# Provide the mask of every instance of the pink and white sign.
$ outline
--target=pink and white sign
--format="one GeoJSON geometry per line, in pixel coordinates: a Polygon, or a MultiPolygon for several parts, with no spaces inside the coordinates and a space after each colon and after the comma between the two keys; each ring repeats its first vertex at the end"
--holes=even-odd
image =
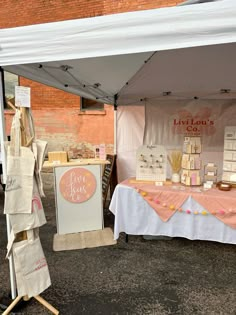
{"type": "Polygon", "coordinates": [[[96,190],[97,184],[96,179],[92,172],[84,168],[72,168],[64,173],[60,180],[59,185],[60,192],[63,197],[68,201],[72,203],[80,203],[84,202],[88,200],[92,197],[96,190]]]}

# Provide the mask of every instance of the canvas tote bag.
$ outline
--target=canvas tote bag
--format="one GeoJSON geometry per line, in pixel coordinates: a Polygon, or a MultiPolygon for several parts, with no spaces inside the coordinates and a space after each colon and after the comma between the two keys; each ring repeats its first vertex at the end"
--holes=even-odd
{"type": "Polygon", "coordinates": [[[12,249],[13,254],[17,286],[18,296],[23,296],[27,295],[30,297],[37,296],[50,286],[51,282],[47,262],[45,256],[43,252],[40,240],[38,236],[38,229],[36,229],[27,231],[27,240],[20,241],[13,244],[12,249]]]}
{"type": "Polygon", "coordinates": [[[41,175],[41,171],[42,169],[45,156],[47,148],[47,143],[46,141],[35,139],[32,145],[32,149],[35,157],[36,162],[35,167],[35,176],[39,191],[39,193],[41,197],[45,197],[45,195],[43,189],[43,183],[41,175]]]}
{"type": "Polygon", "coordinates": [[[16,234],[22,231],[29,230],[43,225],[46,223],[46,219],[43,207],[37,184],[35,179],[34,178],[33,185],[33,196],[31,204],[32,209],[32,213],[9,214],[9,218],[13,232],[16,234]]]}
{"type": "Polygon", "coordinates": [[[38,187],[40,196],[45,197],[45,195],[43,189],[43,183],[41,175],[41,172],[47,148],[47,142],[43,140],[35,139],[35,133],[33,117],[31,111],[32,110],[28,110],[25,117],[28,121],[28,130],[29,136],[31,139],[31,146],[35,159],[35,177],[38,187]]]}
{"type": "Polygon", "coordinates": [[[6,181],[5,194],[4,213],[6,214],[29,213],[33,212],[31,206],[33,194],[33,180],[35,165],[35,160],[34,155],[30,148],[21,146],[21,114],[19,110],[16,110],[15,117],[14,115],[11,131],[11,141],[7,148],[7,176],[6,181]]]}
{"type": "Polygon", "coordinates": [[[12,156],[10,153],[10,147],[8,147],[7,154],[7,174],[5,190],[5,195],[4,214],[31,213],[32,209],[31,205],[32,201],[33,193],[33,181],[35,161],[34,156],[32,152],[29,148],[25,147],[21,147],[19,156],[12,156]]]}

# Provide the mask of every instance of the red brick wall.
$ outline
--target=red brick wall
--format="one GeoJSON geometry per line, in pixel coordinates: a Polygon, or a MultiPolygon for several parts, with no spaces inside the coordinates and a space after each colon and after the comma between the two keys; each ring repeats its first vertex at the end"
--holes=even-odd
{"type": "Polygon", "coordinates": [[[94,144],[104,143],[109,144],[113,144],[113,107],[108,105],[105,108],[106,114],[88,115],[79,115],[79,110],[76,108],[58,108],[54,110],[45,110],[42,116],[42,110],[34,110],[33,112],[36,128],[36,134],[38,138],[43,138],[51,144],[51,149],[56,150],[60,150],[66,147],[74,145],[81,142],[86,142],[94,144]],[[59,141],[55,144],[55,133],[59,141]]]}
{"type": "Polygon", "coordinates": [[[31,89],[31,103],[33,104],[33,108],[36,109],[44,109],[45,111],[45,106],[50,109],[55,108],[65,108],[74,107],[79,108],[80,104],[80,97],[70,93],[65,93],[64,91],[44,85],[38,83],[21,77],[20,80],[20,85],[30,87],[31,89]]]}
{"type": "Polygon", "coordinates": [[[13,27],[25,25],[42,23],[72,19],[90,17],[109,14],[132,11],[142,10],[170,6],[174,6],[184,1],[182,0],[26,0],[5,0],[1,2],[1,14],[0,27],[13,27]]]}
{"type": "MultiPolygon", "coordinates": [[[[106,106],[104,114],[84,115],[79,114],[80,101],[79,97],[68,93],[33,82],[22,77],[19,83],[23,86],[30,86],[31,90],[32,108],[35,119],[36,131],[38,137],[49,141],[49,150],[60,150],[67,145],[72,145],[81,142],[88,142],[94,144],[104,143],[108,145],[113,143],[113,106],[106,106]]],[[[1,5],[0,13],[1,11],[0,28],[12,27],[49,22],[88,17],[140,10],[150,9],[167,6],[173,6],[184,1],[180,0],[96,0],[5,0],[1,5]]],[[[6,115],[7,134],[9,132],[10,124],[12,115],[6,115]]]]}
{"type": "MultiPolygon", "coordinates": [[[[83,142],[87,142],[93,144],[105,143],[107,145],[113,144],[114,140],[113,123],[113,106],[109,105],[105,105],[105,110],[101,112],[102,111],[89,112],[89,114],[83,114],[80,110],[80,97],[69,93],[34,82],[24,78],[20,78],[20,85],[31,87],[31,101],[37,137],[48,141],[49,145],[49,150],[60,150],[68,146],[83,142]]],[[[9,121],[7,121],[8,131],[9,133],[9,121]]],[[[12,116],[8,116],[8,120],[12,116]]]]}

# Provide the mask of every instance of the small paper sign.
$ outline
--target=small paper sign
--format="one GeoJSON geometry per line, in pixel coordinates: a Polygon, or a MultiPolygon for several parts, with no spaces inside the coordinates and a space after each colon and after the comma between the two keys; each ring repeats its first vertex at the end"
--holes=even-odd
{"type": "Polygon", "coordinates": [[[106,148],[105,144],[100,144],[99,149],[99,157],[101,160],[105,160],[106,158],[106,148]]]}
{"type": "Polygon", "coordinates": [[[30,88],[28,87],[19,86],[15,86],[15,105],[18,107],[25,107],[30,108],[31,106],[30,92],[30,88]]]}
{"type": "Polygon", "coordinates": [[[100,145],[95,145],[94,147],[95,155],[95,159],[106,160],[106,145],[104,144],[98,144],[100,145]]]}

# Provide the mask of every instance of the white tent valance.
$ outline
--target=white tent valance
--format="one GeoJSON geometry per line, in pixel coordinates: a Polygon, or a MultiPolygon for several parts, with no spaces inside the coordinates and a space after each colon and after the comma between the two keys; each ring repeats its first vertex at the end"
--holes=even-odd
{"type": "Polygon", "coordinates": [[[43,24],[0,30],[0,65],[6,70],[34,80],[75,94],[113,104],[136,104],[143,98],[160,98],[164,92],[171,91],[174,97],[198,96],[203,97],[207,95],[213,97],[223,88],[235,92],[235,64],[233,58],[236,52],[236,0],[220,0],[199,4],[117,14],[99,17],[43,24]],[[178,80],[174,80],[174,76],[178,76],[178,80]]]}

